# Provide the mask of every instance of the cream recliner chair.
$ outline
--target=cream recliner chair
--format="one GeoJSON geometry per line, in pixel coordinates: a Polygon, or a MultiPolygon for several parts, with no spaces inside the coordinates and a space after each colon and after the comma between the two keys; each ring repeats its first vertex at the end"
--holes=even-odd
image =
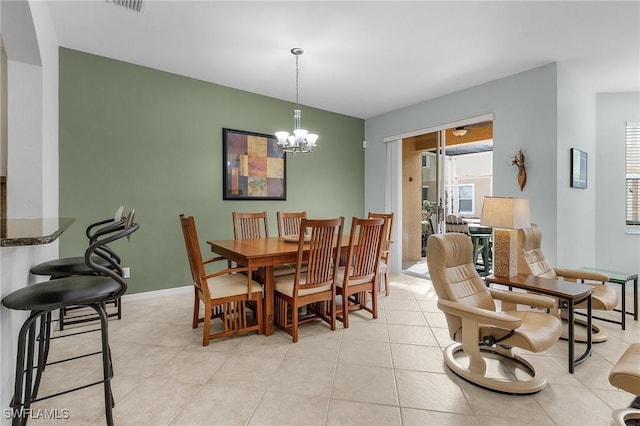
{"type": "Polygon", "coordinates": [[[500,291],[487,288],[475,268],[472,257],[472,243],[470,237],[463,234],[452,233],[448,234],[432,234],[427,245],[427,259],[430,276],[439,299],[438,306],[445,314],[451,338],[457,342],[444,349],[445,364],[456,374],[468,381],[488,389],[511,394],[530,394],[540,390],[547,384],[544,374],[536,370],[527,360],[512,352],[512,346],[534,352],[541,352],[552,346],[560,337],[562,330],[561,321],[555,316],[546,312],[528,310],[518,311],[517,304],[551,310],[557,308],[557,301],[552,297],[516,292],[500,291]],[[481,352],[489,352],[515,360],[525,366],[531,374],[531,379],[520,381],[516,378],[492,377],[487,373],[486,362],[481,352]],[[457,360],[455,354],[462,350],[468,357],[468,367],[457,360]],[[502,311],[496,311],[496,300],[501,301],[502,311]]]}
{"type": "MultiPolygon", "coordinates": [[[[614,366],[609,375],[609,381],[613,386],[631,393],[640,399],[640,343],[634,343],[629,346],[614,366]]],[[[615,410],[612,414],[612,424],[616,426],[625,426],[627,420],[631,420],[640,421],[640,409],[637,405],[637,398],[630,408],[621,409],[615,410]]]]}
{"type": "MultiPolygon", "coordinates": [[[[592,299],[592,310],[612,310],[617,306],[618,300],[616,290],[603,284],[608,278],[604,275],[591,272],[553,268],[546,259],[541,248],[542,233],[539,227],[532,223],[530,228],[518,229],[518,273],[533,275],[553,279],[560,279],[574,282],[581,280],[593,286],[592,299]]],[[[592,323],[592,342],[604,342],[607,338],[607,330],[592,323]]],[[[586,341],[586,336],[576,335],[576,341],[586,341]]],[[[586,302],[576,305],[576,308],[586,308],[586,302]]],[[[586,321],[576,319],[576,321],[586,326],[586,321]]]]}

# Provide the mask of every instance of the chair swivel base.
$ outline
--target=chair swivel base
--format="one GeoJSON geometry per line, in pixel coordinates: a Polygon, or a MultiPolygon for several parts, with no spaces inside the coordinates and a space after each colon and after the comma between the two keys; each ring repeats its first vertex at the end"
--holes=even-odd
{"type": "Polygon", "coordinates": [[[535,367],[528,361],[524,358],[511,352],[511,350],[499,347],[494,347],[484,346],[480,348],[480,352],[490,352],[515,361],[522,365],[530,372],[532,377],[528,380],[522,381],[511,381],[488,377],[484,374],[480,374],[472,371],[467,367],[463,367],[455,358],[455,354],[463,350],[463,345],[460,343],[454,343],[446,348],[444,352],[444,359],[447,366],[457,375],[463,379],[471,383],[491,391],[508,394],[517,394],[524,395],[536,393],[545,387],[547,383],[546,377],[542,372],[536,371],[535,367]]]}
{"type": "Polygon", "coordinates": [[[612,414],[611,418],[613,426],[627,426],[628,424],[627,422],[632,420],[636,422],[630,424],[640,424],[640,409],[630,408],[625,409],[621,409],[615,410],[612,414]]]}

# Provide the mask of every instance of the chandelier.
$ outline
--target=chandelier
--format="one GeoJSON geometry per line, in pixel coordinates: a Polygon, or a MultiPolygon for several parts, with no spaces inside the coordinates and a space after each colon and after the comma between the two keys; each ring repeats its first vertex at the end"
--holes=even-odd
{"type": "Polygon", "coordinates": [[[298,81],[299,69],[299,56],[303,54],[304,50],[300,48],[294,48],[290,51],[296,58],[296,106],[294,110],[294,129],[292,134],[286,131],[279,131],[274,134],[278,140],[278,144],[281,150],[286,153],[308,153],[313,152],[319,135],[310,133],[306,130],[301,128],[301,112],[298,100],[299,96],[299,85],[298,81]]]}

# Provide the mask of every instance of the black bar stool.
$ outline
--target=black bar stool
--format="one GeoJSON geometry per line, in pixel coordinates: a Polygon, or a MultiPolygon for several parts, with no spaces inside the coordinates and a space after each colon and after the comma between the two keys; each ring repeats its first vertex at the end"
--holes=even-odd
{"type": "MultiPolygon", "coordinates": [[[[97,272],[86,264],[83,256],[77,256],[51,260],[33,266],[30,270],[31,274],[43,276],[50,276],[50,280],[58,279],[76,275],[97,275],[97,272]]],[[[85,233],[88,239],[90,246],[98,235],[95,235],[108,224],[115,224],[124,220],[123,213],[124,207],[120,206],[116,211],[113,217],[90,224],[86,229],[85,233]]],[[[70,306],[60,309],[59,317],[59,330],[64,330],[65,325],[75,324],[100,319],[95,315],[83,315],[75,317],[70,320],[66,320],[66,313],[79,307],[70,306]]],[[[94,262],[104,267],[109,268],[112,260],[121,265],[121,259],[117,254],[107,247],[96,249],[96,253],[93,257],[94,262]]],[[[121,320],[122,311],[120,298],[110,302],[116,308],[116,312],[106,314],[109,317],[116,317],[121,320]]]]}
{"type": "Polygon", "coordinates": [[[107,244],[130,235],[139,229],[139,225],[133,222],[133,211],[122,221],[109,224],[96,232],[95,239],[85,252],[84,259],[87,265],[96,272],[96,275],[78,275],[35,284],[22,288],[11,293],[2,300],[2,304],[9,309],[31,311],[30,315],[19,331],[14,392],[10,405],[13,418],[12,425],[25,425],[28,419],[30,407],[32,403],[103,383],[104,387],[105,408],[107,424],[113,425],[112,409],[114,405],[110,382],[113,375],[108,338],[108,321],[105,304],[120,297],[126,292],[127,284],[123,277],[123,270],[115,260],[107,267],[102,266],[94,261],[94,257],[102,250],[108,249],[107,244]],[[80,306],[92,308],[100,318],[101,344],[101,351],[65,359],[55,363],[65,362],[91,355],[102,354],[103,379],[92,383],[38,398],[38,390],[42,373],[47,365],[51,312],[69,306],[80,306]],[[41,338],[36,339],[36,329],[39,322],[41,338]],[[36,340],[39,340],[37,360],[36,365],[36,340]]]}

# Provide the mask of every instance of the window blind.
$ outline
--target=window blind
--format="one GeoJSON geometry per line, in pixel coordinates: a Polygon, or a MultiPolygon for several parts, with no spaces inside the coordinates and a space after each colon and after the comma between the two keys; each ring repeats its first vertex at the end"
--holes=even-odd
{"type": "Polygon", "coordinates": [[[626,142],[625,147],[625,175],[626,181],[625,185],[626,203],[625,211],[627,232],[640,234],[640,122],[627,122],[626,127],[625,138],[626,142]]]}

